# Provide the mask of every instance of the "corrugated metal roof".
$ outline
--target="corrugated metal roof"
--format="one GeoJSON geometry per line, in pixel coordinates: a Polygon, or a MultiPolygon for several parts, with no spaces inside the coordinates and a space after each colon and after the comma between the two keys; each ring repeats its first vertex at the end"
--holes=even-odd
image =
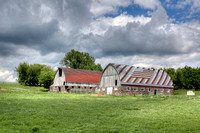
{"type": "Polygon", "coordinates": [[[173,83],[169,75],[163,70],[157,69],[153,69],[141,67],[132,66],[120,64],[110,63],[110,65],[114,67],[118,72],[120,79],[122,85],[138,85],[147,86],[164,87],[173,88],[173,83]]]}
{"type": "Polygon", "coordinates": [[[60,70],[61,68],[64,72],[65,76],[65,81],[69,82],[73,82],[88,83],[100,83],[100,80],[102,72],[98,71],[94,71],[88,70],[78,69],[66,68],[60,67],[60,70]]]}

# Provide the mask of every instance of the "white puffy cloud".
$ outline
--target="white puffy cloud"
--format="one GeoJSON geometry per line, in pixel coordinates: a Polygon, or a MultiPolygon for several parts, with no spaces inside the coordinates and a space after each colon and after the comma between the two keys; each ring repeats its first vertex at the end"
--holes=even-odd
{"type": "Polygon", "coordinates": [[[101,16],[105,14],[112,13],[117,13],[119,7],[126,7],[132,3],[132,1],[130,0],[93,0],[92,3],[90,11],[94,14],[95,17],[101,16]]]}
{"type": "Polygon", "coordinates": [[[0,69],[0,82],[17,82],[17,78],[13,76],[14,72],[12,71],[4,70],[4,71],[0,69]]]}

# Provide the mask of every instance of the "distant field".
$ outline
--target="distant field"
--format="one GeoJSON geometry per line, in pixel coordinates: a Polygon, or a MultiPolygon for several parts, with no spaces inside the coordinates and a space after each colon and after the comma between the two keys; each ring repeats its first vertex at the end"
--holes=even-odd
{"type": "Polygon", "coordinates": [[[0,87],[7,89],[8,90],[0,90],[0,133],[17,132],[116,132],[158,132],[200,132],[200,99],[199,92],[196,92],[197,96],[185,96],[186,91],[180,90],[175,92],[176,95],[170,96],[115,96],[99,97],[89,96],[89,94],[77,94],[55,93],[50,93],[41,87],[29,87],[16,84],[6,84],[0,83],[0,87]]]}

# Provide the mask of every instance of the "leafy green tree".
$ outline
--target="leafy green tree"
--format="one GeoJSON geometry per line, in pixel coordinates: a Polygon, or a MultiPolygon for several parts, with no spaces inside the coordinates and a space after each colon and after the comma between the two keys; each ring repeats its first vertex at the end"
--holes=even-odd
{"type": "Polygon", "coordinates": [[[90,56],[89,53],[81,52],[77,51],[76,52],[73,48],[70,52],[66,53],[64,58],[60,61],[60,64],[64,66],[76,69],[81,69],[92,70],[101,71],[103,70],[100,64],[95,65],[95,61],[94,57],[90,56]]]}
{"type": "Polygon", "coordinates": [[[18,67],[15,67],[15,70],[18,74],[18,83],[26,85],[27,84],[27,80],[28,76],[27,72],[29,68],[29,64],[26,62],[22,62],[24,63],[20,63],[18,67]]]}
{"type": "Polygon", "coordinates": [[[197,90],[199,90],[200,88],[200,68],[196,68],[194,71],[193,80],[194,89],[197,90]]]}
{"type": "Polygon", "coordinates": [[[45,85],[44,86],[45,88],[49,88],[49,87],[53,82],[54,77],[55,75],[55,71],[53,71],[53,68],[52,70],[50,66],[46,66],[42,68],[40,74],[38,78],[39,82],[39,84],[45,85]]]}
{"type": "Polygon", "coordinates": [[[38,64],[33,64],[29,65],[28,63],[24,62],[25,63],[20,63],[18,67],[17,66],[16,70],[18,74],[18,82],[21,84],[32,86],[31,85],[37,86],[40,85],[44,85],[45,88],[46,86],[46,88],[50,86],[53,81],[53,80],[55,73],[49,66],[38,64]]]}
{"type": "Polygon", "coordinates": [[[39,79],[38,79],[42,68],[46,66],[45,65],[37,64],[31,64],[28,70],[27,71],[27,75],[28,73],[27,77],[27,81],[28,85],[32,85],[36,86],[39,85],[39,79]]]}

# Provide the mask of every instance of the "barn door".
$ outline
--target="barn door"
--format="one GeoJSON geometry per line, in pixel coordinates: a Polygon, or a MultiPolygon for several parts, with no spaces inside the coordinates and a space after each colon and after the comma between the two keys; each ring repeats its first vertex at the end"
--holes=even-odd
{"type": "Polygon", "coordinates": [[[154,93],[154,95],[157,95],[157,90],[155,88],[154,93]]]}
{"type": "Polygon", "coordinates": [[[112,92],[113,88],[112,87],[108,87],[107,90],[107,95],[112,95],[112,92]]]}

